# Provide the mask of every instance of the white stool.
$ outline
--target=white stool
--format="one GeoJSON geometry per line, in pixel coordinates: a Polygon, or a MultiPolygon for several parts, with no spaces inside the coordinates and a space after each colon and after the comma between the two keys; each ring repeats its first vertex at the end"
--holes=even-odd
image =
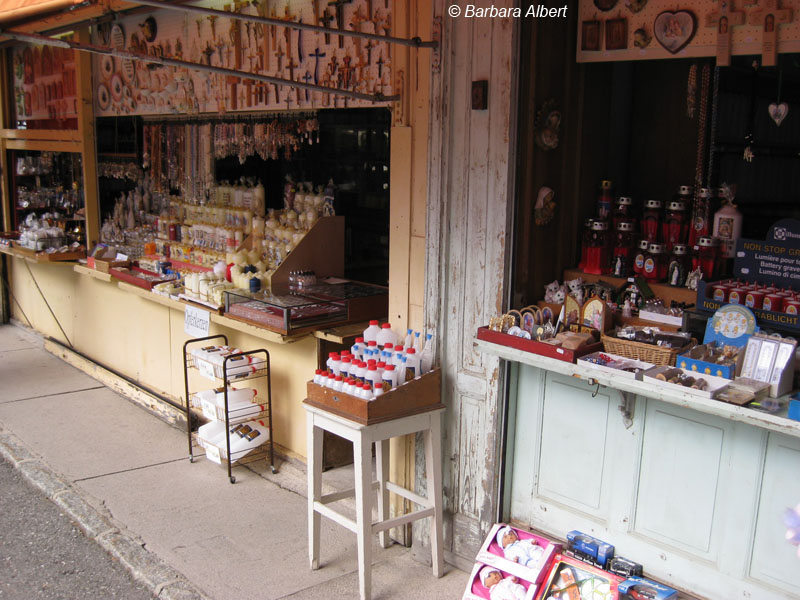
{"type": "Polygon", "coordinates": [[[316,570],[319,566],[320,532],[320,516],[323,515],[357,534],[360,598],[364,600],[371,598],[371,534],[379,533],[380,546],[387,549],[390,544],[389,529],[426,517],[433,517],[430,526],[433,572],[436,577],[443,576],[442,510],[441,415],[443,408],[369,425],[364,425],[304,403],[307,414],[308,466],[308,508],[309,554],[311,569],[316,570]],[[423,497],[387,480],[389,469],[389,438],[424,431],[428,498],[423,497]],[[322,496],[322,448],[323,430],[331,432],[351,441],[354,446],[355,488],[322,496]],[[425,508],[389,520],[389,491],[399,495],[425,508]],[[327,504],[355,496],[357,518],[355,522],[330,508],[327,504]],[[379,491],[378,522],[372,524],[372,508],[374,495],[370,492],[375,489],[379,491]],[[372,443],[376,444],[376,461],[377,481],[373,482],[371,474],[372,443]]]}

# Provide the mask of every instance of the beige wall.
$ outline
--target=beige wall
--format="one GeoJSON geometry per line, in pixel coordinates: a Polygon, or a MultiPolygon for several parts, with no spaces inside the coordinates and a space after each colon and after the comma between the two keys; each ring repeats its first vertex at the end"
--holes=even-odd
{"type": "MultiPolygon", "coordinates": [[[[183,402],[184,388],[182,351],[184,342],[190,338],[184,333],[184,315],[181,305],[170,307],[120,289],[116,282],[106,282],[75,272],[69,264],[32,264],[20,258],[9,258],[12,290],[25,316],[17,305],[12,306],[14,318],[26,324],[26,315],[35,330],[73,347],[80,352],[148,387],[179,402],[183,402]],[[37,288],[34,278],[63,329],[63,334],[37,288]]],[[[293,453],[304,457],[306,453],[305,415],[301,404],[306,395],[306,383],[316,367],[316,339],[308,335],[290,344],[279,344],[211,322],[209,335],[226,334],[230,344],[245,350],[264,348],[270,353],[274,438],[277,444],[293,453]]],[[[195,375],[189,385],[196,389],[209,389],[211,382],[195,375]]],[[[260,395],[267,393],[263,383],[253,383],[261,386],[260,395]]]]}

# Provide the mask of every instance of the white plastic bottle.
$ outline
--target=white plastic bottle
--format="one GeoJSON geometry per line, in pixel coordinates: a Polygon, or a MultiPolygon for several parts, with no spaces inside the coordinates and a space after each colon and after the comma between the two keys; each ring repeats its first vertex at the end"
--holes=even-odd
{"type": "Polygon", "coordinates": [[[378,333],[380,333],[380,328],[378,324],[378,320],[371,320],[368,327],[364,331],[363,337],[365,342],[368,343],[371,341],[376,341],[378,333]]]}
{"type": "Polygon", "coordinates": [[[319,369],[315,369],[315,374],[313,379],[313,383],[320,385],[322,380],[321,375],[322,371],[319,369]]]}
{"type": "Polygon", "coordinates": [[[370,384],[373,388],[381,383],[377,369],[377,365],[373,363],[368,366],[367,371],[366,378],[366,382],[370,384]]]}
{"type": "Polygon", "coordinates": [[[326,380],[326,384],[325,382],[326,387],[333,388],[333,386],[335,382],[335,377],[332,373],[328,373],[326,380]]]}
{"type": "Polygon", "coordinates": [[[360,397],[366,400],[372,400],[374,395],[372,389],[371,385],[365,383],[362,388],[360,397]]]}
{"type": "Polygon", "coordinates": [[[363,337],[357,337],[352,347],[351,348],[351,352],[354,357],[361,359],[362,357],[362,353],[364,345],[364,341],[363,337]]]}
{"type": "Polygon", "coordinates": [[[354,386],[354,388],[352,392],[351,392],[353,396],[361,397],[362,393],[363,386],[363,382],[357,380],[354,386]]]}
{"type": "Polygon", "coordinates": [[[404,346],[406,347],[410,347],[413,343],[413,330],[411,329],[407,329],[407,334],[404,342],[404,346]]]}
{"type": "Polygon", "coordinates": [[[382,395],[384,393],[382,385],[378,385],[373,388],[373,399],[377,398],[382,395]]]}
{"type": "Polygon", "coordinates": [[[406,383],[406,374],[405,376],[406,369],[406,365],[407,359],[404,355],[400,360],[400,364],[396,367],[397,373],[397,385],[399,386],[406,383]]]}
{"type": "Polygon", "coordinates": [[[384,362],[391,362],[392,352],[393,354],[394,345],[390,343],[386,343],[380,353],[380,360],[384,362]]]}
{"type": "Polygon", "coordinates": [[[418,354],[422,352],[423,346],[423,341],[420,334],[422,332],[415,332],[415,335],[414,348],[418,354]]]}
{"type": "Polygon", "coordinates": [[[388,343],[394,344],[399,342],[398,336],[391,328],[391,324],[387,322],[382,324],[381,329],[376,338],[379,347],[384,347],[388,343]]]}
{"type": "Polygon", "coordinates": [[[396,387],[397,387],[397,375],[394,364],[389,364],[391,365],[386,365],[382,375],[383,390],[386,392],[396,387]]]}
{"type": "Polygon", "coordinates": [[[369,352],[369,356],[364,360],[376,359],[375,354],[379,352],[378,344],[376,340],[372,340],[367,343],[367,351],[369,352]]]}
{"type": "Polygon", "coordinates": [[[420,375],[420,361],[415,349],[416,348],[408,348],[405,359],[405,380],[410,381],[420,375]]]}
{"type": "Polygon", "coordinates": [[[337,355],[337,353],[335,352],[330,352],[328,358],[326,362],[327,372],[329,373],[333,373],[333,365],[334,359],[337,355]]]}
{"type": "Polygon", "coordinates": [[[420,364],[421,374],[423,374],[431,371],[433,367],[434,356],[433,349],[433,334],[427,334],[425,345],[420,355],[420,364]]]}
{"type": "Polygon", "coordinates": [[[349,375],[350,371],[352,367],[352,359],[349,355],[341,358],[340,373],[345,380],[349,375]]]}
{"type": "Polygon", "coordinates": [[[347,379],[343,381],[343,384],[342,391],[347,394],[352,394],[354,386],[352,378],[347,378],[347,379]]]}
{"type": "Polygon", "coordinates": [[[392,365],[393,363],[397,369],[400,365],[401,361],[405,354],[405,350],[403,346],[395,346],[393,355],[392,360],[392,365]]]}
{"type": "Polygon", "coordinates": [[[334,383],[332,389],[335,391],[342,391],[342,382],[343,380],[341,375],[336,375],[334,379],[334,383]]]}
{"type": "Polygon", "coordinates": [[[366,382],[365,381],[365,377],[367,372],[367,362],[361,361],[358,366],[355,377],[362,383],[366,382]]]}

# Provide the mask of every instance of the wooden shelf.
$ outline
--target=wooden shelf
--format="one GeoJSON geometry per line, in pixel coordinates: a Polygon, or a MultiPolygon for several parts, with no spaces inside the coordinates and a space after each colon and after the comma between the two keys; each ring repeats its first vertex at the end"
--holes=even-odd
{"type": "MultiPolygon", "coordinates": [[[[666,284],[648,282],[649,286],[657,297],[662,299],[668,305],[673,301],[690,305],[696,304],[697,292],[689,289],[670,286],[666,284]]],[[[621,278],[608,275],[597,275],[585,273],[577,269],[567,269],[564,273],[564,281],[580,277],[586,282],[594,283],[601,280],[610,284],[617,288],[626,283],[627,278],[621,278]]]]}
{"type": "Polygon", "coordinates": [[[112,276],[108,273],[104,273],[80,264],[77,264],[72,267],[74,271],[80,274],[89,276],[104,282],[112,282],[112,276]]]}

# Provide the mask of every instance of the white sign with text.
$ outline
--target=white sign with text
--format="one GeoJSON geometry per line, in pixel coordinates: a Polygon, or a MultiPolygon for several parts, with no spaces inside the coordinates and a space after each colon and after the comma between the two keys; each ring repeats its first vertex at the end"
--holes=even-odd
{"type": "Polygon", "coordinates": [[[201,309],[196,307],[187,305],[185,308],[185,333],[192,337],[203,337],[208,336],[210,324],[210,313],[206,310],[201,309]]]}

